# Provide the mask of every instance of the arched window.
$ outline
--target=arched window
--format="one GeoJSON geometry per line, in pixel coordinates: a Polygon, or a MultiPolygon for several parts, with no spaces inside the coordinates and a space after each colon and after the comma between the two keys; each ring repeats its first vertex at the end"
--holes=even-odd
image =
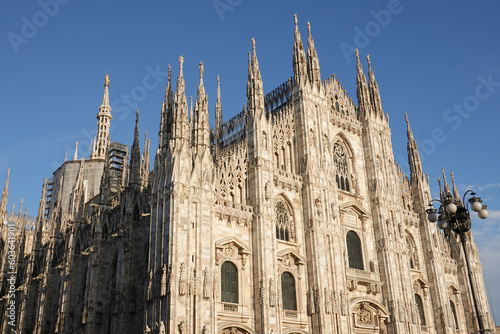
{"type": "Polygon", "coordinates": [[[450,300],[450,304],[451,310],[452,311],[455,323],[455,328],[458,329],[459,329],[458,320],[455,306],[453,302],[453,301],[450,300]]]}
{"type": "Polygon", "coordinates": [[[418,294],[415,294],[415,302],[416,302],[420,317],[420,324],[423,326],[427,325],[426,324],[425,315],[424,311],[423,302],[421,298],[418,294]]]}
{"type": "Polygon", "coordinates": [[[350,184],[350,177],[348,161],[348,157],[345,150],[344,146],[340,142],[336,142],[333,147],[333,155],[334,163],[336,171],[336,178],[337,188],[343,190],[350,192],[351,191],[350,184]]]}
{"type": "Polygon", "coordinates": [[[347,248],[349,263],[349,267],[356,269],[364,270],[363,259],[362,252],[361,241],[357,233],[353,231],[348,231],[346,238],[347,248]]]}
{"type": "Polygon", "coordinates": [[[295,233],[293,229],[292,223],[290,221],[289,215],[287,209],[285,205],[281,200],[276,203],[276,238],[281,240],[288,241],[294,241],[295,237],[295,233]]]}
{"type": "Polygon", "coordinates": [[[296,295],[295,280],[293,276],[290,272],[284,272],[281,277],[282,299],[283,309],[288,310],[292,310],[296,311],[297,309],[296,295]]]}
{"type": "Polygon", "coordinates": [[[222,264],[221,271],[221,302],[233,303],[238,304],[238,271],[236,266],[230,261],[227,261],[222,264]]]}
{"type": "Polygon", "coordinates": [[[409,235],[408,236],[407,234],[406,239],[408,250],[409,262],[411,270],[412,269],[418,269],[419,265],[417,251],[413,238],[409,235]]]}

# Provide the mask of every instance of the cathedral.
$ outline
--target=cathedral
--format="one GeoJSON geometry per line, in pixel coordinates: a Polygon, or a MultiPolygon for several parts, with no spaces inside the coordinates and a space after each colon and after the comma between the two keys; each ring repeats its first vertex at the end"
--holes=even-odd
{"type": "MultiPolygon", "coordinates": [[[[218,76],[213,125],[209,125],[209,104],[204,85],[204,68],[201,62],[196,100],[188,104],[181,55],[176,86],[171,85],[171,67],[159,121],[159,140],[151,168],[147,133],[141,153],[138,110],[132,146],[112,141],[109,132],[112,115],[109,100],[109,77],[105,78],[103,99],[97,114],[97,132],[88,158],[66,160],[43,184],[37,217],[31,217],[21,208],[7,210],[9,179],[8,173],[0,205],[0,323],[2,333],[50,333],[257,334],[335,334],[475,333],[479,316],[487,328],[494,328],[488,305],[478,252],[470,232],[467,236],[473,282],[480,314],[476,315],[460,240],[452,232],[442,231],[428,221],[426,211],[431,198],[428,178],[423,171],[418,149],[406,116],[409,174],[405,175],[394,159],[388,114],[383,111],[379,87],[367,55],[367,77],[357,53],[357,102],[350,98],[334,74],[322,81],[319,61],[309,23],[306,51],[295,16],[293,51],[293,76],[265,94],[254,39],[248,61],[247,101],[243,110],[224,122],[218,76]]],[[[452,173],[449,184],[443,171],[441,196],[459,196],[452,173]]]]}

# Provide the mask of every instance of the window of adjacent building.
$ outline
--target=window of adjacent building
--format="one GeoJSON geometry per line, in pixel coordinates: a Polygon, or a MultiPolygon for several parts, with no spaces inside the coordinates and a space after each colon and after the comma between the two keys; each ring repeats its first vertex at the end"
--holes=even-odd
{"type": "Polygon", "coordinates": [[[221,302],[233,303],[238,304],[238,271],[236,265],[229,261],[223,263],[221,270],[221,302]]]}
{"type": "Polygon", "coordinates": [[[337,188],[343,190],[350,192],[351,190],[348,162],[348,157],[345,149],[341,142],[336,142],[333,147],[333,156],[336,173],[336,180],[337,188]]]}
{"type": "Polygon", "coordinates": [[[415,294],[415,302],[416,302],[420,317],[420,324],[423,326],[427,325],[426,324],[425,316],[424,311],[423,302],[420,296],[421,295],[415,294]]]}
{"type": "Polygon", "coordinates": [[[293,241],[294,237],[294,232],[291,225],[289,215],[286,206],[282,201],[278,201],[275,208],[276,210],[276,238],[281,240],[288,241],[293,241]]]}
{"type": "Polygon", "coordinates": [[[453,301],[450,300],[450,304],[451,310],[452,311],[455,323],[455,328],[458,329],[459,329],[458,322],[458,320],[455,306],[453,302],[453,301]]]}
{"type": "Polygon", "coordinates": [[[289,272],[284,272],[281,277],[282,299],[283,309],[288,310],[292,310],[297,311],[296,293],[295,280],[293,275],[289,272]]]}
{"type": "Polygon", "coordinates": [[[353,231],[349,231],[346,236],[347,250],[348,254],[349,266],[351,268],[357,269],[364,270],[361,241],[357,233],[353,231]]]}

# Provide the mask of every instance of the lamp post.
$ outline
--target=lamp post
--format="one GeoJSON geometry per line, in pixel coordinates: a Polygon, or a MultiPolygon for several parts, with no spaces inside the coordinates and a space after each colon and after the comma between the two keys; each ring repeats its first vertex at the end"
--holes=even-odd
{"type": "Polygon", "coordinates": [[[485,329],[482,315],[479,311],[476,295],[472,278],[472,272],[470,266],[466,244],[466,234],[471,228],[471,222],[469,210],[469,203],[471,209],[478,214],[479,218],[484,219],[488,217],[487,206],[482,204],[481,198],[474,196],[477,194],[469,189],[463,196],[463,200],[454,198],[449,192],[444,200],[434,199],[429,203],[430,208],[426,210],[430,222],[437,222],[437,226],[441,229],[446,230],[451,230],[460,237],[466,262],[470,287],[475,310],[479,329],[478,333],[483,333],[490,332],[493,330],[485,329]],[[431,203],[435,201],[440,203],[439,210],[435,209],[431,203]],[[466,202],[465,198],[469,193],[471,197],[466,202]]]}

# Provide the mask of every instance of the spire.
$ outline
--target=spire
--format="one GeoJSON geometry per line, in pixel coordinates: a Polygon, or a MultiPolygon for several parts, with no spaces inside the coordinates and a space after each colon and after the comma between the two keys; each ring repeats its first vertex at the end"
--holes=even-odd
{"type": "Polygon", "coordinates": [[[78,217],[78,216],[82,211],[85,200],[84,177],[85,163],[85,159],[82,157],[79,170],[77,176],[73,190],[70,196],[70,204],[71,202],[70,211],[70,219],[74,219],[78,217]]]}
{"type": "Polygon", "coordinates": [[[372,106],[374,111],[378,116],[383,117],[384,115],[381,103],[379,88],[372,69],[369,55],[367,55],[367,59],[369,72],[368,71],[369,77],[369,87],[370,95],[372,106]]]}
{"type": "Polygon", "coordinates": [[[4,189],[2,193],[2,196],[0,202],[0,215],[7,212],[6,211],[7,204],[8,198],[8,189],[10,173],[10,168],[9,168],[7,173],[7,177],[5,183],[4,189]]]}
{"type": "Polygon", "coordinates": [[[159,136],[159,148],[165,150],[172,135],[173,105],[173,93],[171,83],[171,67],[172,66],[168,65],[168,77],[164,100],[162,104],[161,113],[160,127],[159,136]]]}
{"type": "Polygon", "coordinates": [[[171,78],[171,67],[172,66],[168,65],[168,77],[167,84],[165,92],[164,102],[167,107],[172,101],[171,100],[172,95],[171,78]]]}
{"type": "Polygon", "coordinates": [[[357,84],[356,82],[357,89],[357,93],[358,103],[360,110],[363,114],[363,119],[367,119],[371,113],[371,105],[367,82],[359,57],[359,52],[356,48],[357,68],[357,84]]]}
{"type": "Polygon", "coordinates": [[[423,170],[418,148],[411,129],[410,126],[407,114],[405,112],[405,116],[407,127],[407,139],[408,137],[407,147],[408,161],[410,169],[411,183],[425,183],[426,179],[423,170]]]}
{"type": "Polygon", "coordinates": [[[444,201],[445,200],[445,196],[443,190],[441,182],[441,180],[438,176],[438,186],[439,184],[440,197],[441,201],[444,201]]]}
{"type": "Polygon", "coordinates": [[[42,242],[42,234],[45,212],[45,207],[46,203],[45,200],[46,194],[47,178],[45,178],[42,190],[42,194],[40,200],[36,221],[35,250],[39,250],[42,242]]]}
{"type": "Polygon", "coordinates": [[[199,65],[200,73],[200,80],[198,88],[197,97],[195,104],[195,117],[194,121],[195,139],[194,138],[196,146],[201,146],[208,147],[210,144],[209,132],[208,111],[208,99],[205,93],[205,89],[203,83],[203,79],[204,67],[201,61],[199,65]]]}
{"type": "Polygon", "coordinates": [[[311,27],[309,22],[307,23],[308,31],[308,39],[307,62],[307,68],[309,80],[311,84],[315,84],[318,88],[321,83],[321,77],[320,70],[319,61],[316,50],[314,45],[314,41],[311,34],[311,27]]]}
{"type": "Polygon", "coordinates": [[[91,158],[99,158],[104,159],[107,152],[107,146],[109,142],[109,133],[110,121],[112,120],[111,109],[109,102],[109,77],[106,73],[105,79],[103,100],[98,113],[96,117],[98,121],[97,124],[97,136],[94,142],[94,149],[91,158]]]}
{"type": "Polygon", "coordinates": [[[184,59],[182,55],[179,58],[179,69],[180,67],[179,76],[177,82],[177,89],[174,96],[174,113],[175,115],[173,119],[173,137],[177,139],[189,139],[189,129],[188,110],[187,101],[185,93],[185,83],[183,75],[183,65],[184,59]]]}
{"type": "Polygon", "coordinates": [[[215,117],[215,132],[216,142],[220,140],[221,140],[221,135],[223,119],[222,110],[221,100],[220,87],[219,75],[217,75],[217,94],[216,98],[215,117]]]}
{"type": "Polygon", "coordinates": [[[74,156],[74,159],[72,160],[76,160],[74,161],[78,160],[78,141],[76,141],[74,156]]]}
{"type": "Polygon", "coordinates": [[[447,182],[445,173],[444,168],[443,166],[442,170],[442,174],[443,176],[444,186],[445,196],[448,197],[448,196],[452,194],[451,193],[449,186],[447,182]]]}
{"type": "Polygon", "coordinates": [[[102,106],[108,106],[109,108],[109,76],[106,72],[105,78],[105,82],[104,87],[105,87],[103,97],[102,106]]]}
{"type": "Polygon", "coordinates": [[[110,162],[110,158],[109,149],[105,157],[105,160],[103,173],[101,178],[100,191],[100,203],[103,204],[110,204],[111,184],[110,168],[111,170],[110,162]]]}
{"type": "Polygon", "coordinates": [[[22,196],[19,209],[19,217],[21,217],[22,213],[24,199],[22,196]]]}
{"type": "Polygon", "coordinates": [[[247,97],[251,95],[253,92],[253,74],[252,67],[251,54],[252,53],[248,52],[248,70],[247,89],[247,97]]]}
{"type": "Polygon", "coordinates": [[[297,14],[294,15],[295,27],[294,35],[293,56],[294,83],[298,84],[302,83],[307,74],[307,68],[305,52],[297,22],[297,14]]]}
{"type": "Polygon", "coordinates": [[[139,110],[136,109],[136,119],[134,137],[133,144],[131,150],[130,170],[129,181],[129,185],[138,186],[140,183],[140,172],[141,160],[139,142],[139,110]]]}
{"type": "Polygon", "coordinates": [[[451,171],[452,187],[452,188],[454,199],[461,202],[461,200],[459,192],[457,187],[455,183],[454,175],[453,171],[451,171]]]}
{"type": "Polygon", "coordinates": [[[249,112],[253,115],[259,117],[263,114],[265,110],[264,101],[263,84],[260,71],[257,57],[256,52],[255,44],[255,40],[256,39],[252,38],[252,55],[251,60],[249,56],[249,74],[247,88],[247,101],[249,112]]]}
{"type": "Polygon", "coordinates": [[[146,130],[145,134],[144,147],[144,151],[142,156],[141,171],[141,178],[143,186],[143,187],[147,187],[149,183],[150,163],[149,165],[150,155],[150,139],[148,138],[148,134],[146,130]]]}

